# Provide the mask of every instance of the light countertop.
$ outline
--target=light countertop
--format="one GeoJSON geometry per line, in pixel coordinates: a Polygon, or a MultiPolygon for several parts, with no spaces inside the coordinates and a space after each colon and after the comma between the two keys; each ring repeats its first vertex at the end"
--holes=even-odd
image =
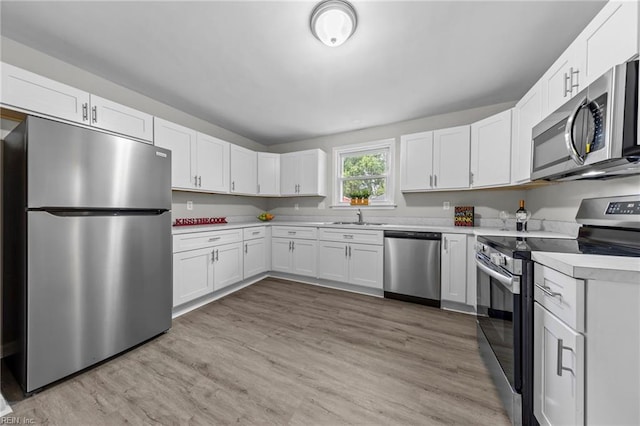
{"type": "Polygon", "coordinates": [[[173,227],[172,232],[174,235],[197,232],[205,232],[218,230],[244,228],[255,226],[285,226],[318,227],[353,229],[398,230],[402,231],[433,232],[479,235],[490,236],[514,236],[546,238],[573,238],[572,236],[555,232],[539,231],[520,232],[513,230],[504,231],[498,228],[480,227],[431,226],[395,224],[373,225],[335,224],[328,222],[309,222],[281,221],[257,222],[241,222],[225,224],[211,225],[204,225],[173,227]]]}
{"type": "Polygon", "coordinates": [[[572,277],[587,280],[591,279],[596,280],[635,283],[640,284],[640,258],[634,257],[626,257],[582,254],[543,252],[539,252],[533,251],[532,256],[533,260],[572,277]]]}

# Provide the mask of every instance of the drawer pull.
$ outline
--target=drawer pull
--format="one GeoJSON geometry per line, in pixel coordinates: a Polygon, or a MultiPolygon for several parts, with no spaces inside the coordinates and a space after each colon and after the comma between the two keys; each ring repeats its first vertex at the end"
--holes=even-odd
{"type": "Polygon", "coordinates": [[[296,233],[296,231],[288,231],[288,234],[291,235],[295,235],[296,233]]]}
{"type": "Polygon", "coordinates": [[[345,235],[347,234],[343,235],[344,239],[352,239],[355,237],[352,235],[345,235]]]}
{"type": "Polygon", "coordinates": [[[257,235],[261,232],[259,231],[254,231],[253,230],[252,235],[257,235]]]}
{"type": "Polygon", "coordinates": [[[209,240],[209,242],[213,242],[218,240],[222,238],[220,237],[211,237],[213,238],[209,238],[208,242],[209,240]]]}
{"type": "Polygon", "coordinates": [[[551,297],[558,297],[562,302],[562,293],[556,292],[551,291],[551,288],[547,286],[539,286],[543,292],[547,295],[551,297]]]}
{"type": "Polygon", "coordinates": [[[570,368],[563,366],[563,351],[566,350],[573,352],[572,348],[563,345],[563,339],[557,339],[557,375],[561,377],[562,375],[562,371],[569,371],[575,376],[574,371],[570,368]]]}

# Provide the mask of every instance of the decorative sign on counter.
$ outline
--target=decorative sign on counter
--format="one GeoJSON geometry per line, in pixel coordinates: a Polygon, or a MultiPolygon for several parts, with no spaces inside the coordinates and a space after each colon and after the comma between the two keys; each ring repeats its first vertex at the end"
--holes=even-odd
{"type": "Polygon", "coordinates": [[[474,206],[454,206],[454,225],[457,226],[474,227],[474,206]]]}
{"type": "Polygon", "coordinates": [[[223,224],[227,224],[226,217],[216,217],[214,218],[179,218],[174,221],[173,226],[185,226],[202,225],[223,224]]]}

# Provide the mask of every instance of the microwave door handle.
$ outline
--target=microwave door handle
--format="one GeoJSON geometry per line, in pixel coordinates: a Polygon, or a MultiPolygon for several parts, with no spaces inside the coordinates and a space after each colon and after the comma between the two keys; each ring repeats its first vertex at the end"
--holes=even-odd
{"type": "Polygon", "coordinates": [[[487,266],[480,258],[476,257],[476,266],[482,271],[498,281],[512,294],[520,294],[520,283],[518,277],[511,277],[501,274],[493,269],[487,266]]]}
{"type": "Polygon", "coordinates": [[[585,95],[576,106],[569,116],[565,128],[564,136],[567,150],[571,158],[576,164],[580,165],[584,165],[584,160],[577,151],[575,145],[573,138],[573,128],[575,125],[575,121],[580,110],[585,107],[588,103],[587,97],[585,95]]]}

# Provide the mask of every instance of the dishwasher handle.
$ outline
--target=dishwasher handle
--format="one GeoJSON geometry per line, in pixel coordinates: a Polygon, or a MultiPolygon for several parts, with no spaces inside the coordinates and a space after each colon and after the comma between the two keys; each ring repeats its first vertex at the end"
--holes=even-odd
{"type": "Polygon", "coordinates": [[[425,240],[435,240],[440,241],[442,237],[442,234],[438,232],[431,232],[397,231],[384,231],[384,237],[387,238],[412,239],[425,240]]]}

